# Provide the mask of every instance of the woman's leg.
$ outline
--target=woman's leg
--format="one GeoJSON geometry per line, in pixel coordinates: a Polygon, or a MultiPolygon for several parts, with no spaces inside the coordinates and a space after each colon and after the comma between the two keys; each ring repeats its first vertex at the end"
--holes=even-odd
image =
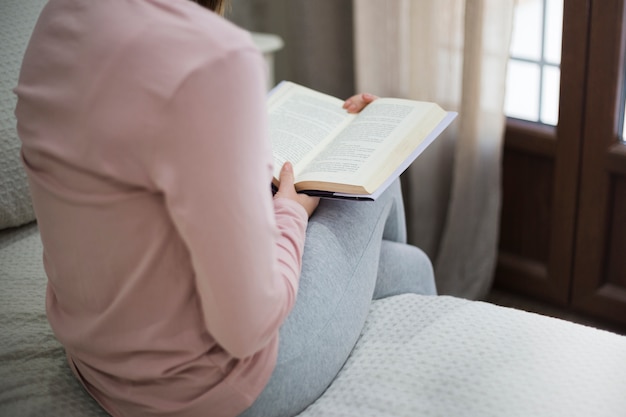
{"type": "Polygon", "coordinates": [[[391,241],[383,240],[381,247],[378,274],[373,299],[380,299],[395,295],[407,293],[413,293],[425,295],[436,295],[437,293],[431,261],[423,251],[414,246],[391,241]]]}
{"type": "Polygon", "coordinates": [[[404,242],[406,237],[402,199],[399,182],[395,182],[376,202],[360,202],[333,200],[323,200],[308,225],[300,286],[295,306],[280,331],[280,343],[277,365],[268,384],[260,396],[242,416],[294,416],[319,397],[336,376],[356,343],[369,310],[376,283],[383,237],[391,241],[404,242]]]}

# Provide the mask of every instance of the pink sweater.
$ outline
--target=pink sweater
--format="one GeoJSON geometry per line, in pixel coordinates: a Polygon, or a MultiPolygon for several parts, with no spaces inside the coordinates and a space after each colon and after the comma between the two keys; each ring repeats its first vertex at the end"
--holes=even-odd
{"type": "Polygon", "coordinates": [[[305,210],[291,200],[272,200],[270,189],[272,162],[267,132],[264,61],[246,32],[187,0],[51,0],[43,11],[28,48],[16,92],[18,130],[44,248],[44,264],[48,276],[47,315],[54,332],[67,351],[71,366],[91,394],[114,416],[233,416],[244,410],[261,393],[275,365],[279,328],[292,308],[297,291],[307,218],[305,210]]]}

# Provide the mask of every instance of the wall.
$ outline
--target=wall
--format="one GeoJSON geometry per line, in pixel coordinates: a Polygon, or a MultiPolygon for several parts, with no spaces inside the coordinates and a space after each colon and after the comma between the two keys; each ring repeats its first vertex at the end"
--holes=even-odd
{"type": "Polygon", "coordinates": [[[347,98],[354,93],[354,60],[352,10],[352,0],[318,0],[314,1],[300,0],[233,0],[231,9],[226,15],[228,19],[248,30],[276,34],[282,37],[286,47],[276,55],[275,77],[277,81],[287,79],[342,98],[347,98]]]}

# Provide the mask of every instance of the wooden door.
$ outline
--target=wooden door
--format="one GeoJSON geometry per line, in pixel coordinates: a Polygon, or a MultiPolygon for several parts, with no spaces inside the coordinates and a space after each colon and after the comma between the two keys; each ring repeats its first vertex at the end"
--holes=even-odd
{"type": "Polygon", "coordinates": [[[610,322],[626,325],[626,146],[622,140],[624,83],[624,0],[564,0],[563,27],[559,119],[556,127],[515,120],[508,120],[503,153],[503,197],[499,254],[496,275],[496,286],[595,316],[610,322]]]}
{"type": "Polygon", "coordinates": [[[592,3],[589,48],[589,61],[581,163],[582,167],[573,277],[572,304],[576,309],[614,321],[626,324],[626,145],[623,141],[624,97],[624,25],[625,13],[623,0],[597,0],[592,3]]]}
{"type": "Polygon", "coordinates": [[[580,167],[586,74],[587,46],[590,13],[587,0],[565,0],[563,10],[563,34],[562,45],[559,119],[556,127],[510,119],[506,128],[503,153],[502,203],[499,253],[496,274],[496,286],[524,294],[562,306],[569,305],[577,209],[578,185],[580,167]]]}

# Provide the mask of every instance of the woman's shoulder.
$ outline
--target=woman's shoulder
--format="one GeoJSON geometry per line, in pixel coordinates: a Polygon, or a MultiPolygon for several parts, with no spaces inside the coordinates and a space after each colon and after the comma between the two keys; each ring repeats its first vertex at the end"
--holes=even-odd
{"type": "Polygon", "coordinates": [[[239,65],[243,62],[262,62],[262,57],[254,43],[250,33],[238,27],[224,18],[188,0],[145,0],[144,10],[140,13],[141,23],[127,40],[128,47],[122,52],[123,58],[119,66],[133,68],[142,68],[143,82],[151,86],[158,85],[165,98],[169,97],[185,79],[199,70],[210,70],[216,68],[228,71],[227,67],[239,65]],[[242,62],[238,57],[245,57],[242,62]]]}

